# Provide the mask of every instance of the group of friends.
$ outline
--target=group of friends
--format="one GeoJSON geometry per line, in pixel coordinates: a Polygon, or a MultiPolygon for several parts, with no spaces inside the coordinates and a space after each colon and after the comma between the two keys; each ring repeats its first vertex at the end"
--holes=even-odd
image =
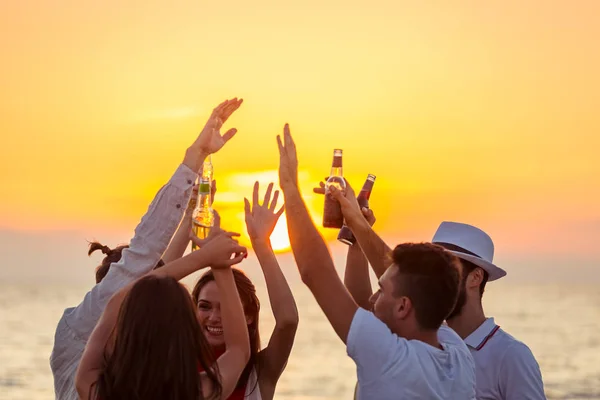
{"type": "MultiPolygon", "coordinates": [[[[50,363],[53,374],[56,399],[134,400],[173,399],[226,399],[273,400],[276,386],[289,360],[299,321],[295,299],[270,244],[270,236],[285,208],[277,206],[279,194],[270,183],[261,201],[258,181],[254,187],[252,200],[244,199],[246,224],[252,247],[263,271],[275,325],[266,347],[262,348],[259,330],[260,303],[253,282],[235,266],[248,257],[248,250],[237,242],[238,234],[221,229],[218,219],[206,240],[191,234],[195,183],[206,157],[219,151],[238,132],[233,128],[221,135],[221,127],[243,102],[235,98],[217,106],[168,182],[160,189],[136,228],[131,243],[112,249],[95,242],[90,244],[89,254],[100,249],[106,256],[96,271],[96,283],[78,306],[66,309],[58,323],[50,363]],[[191,292],[178,281],[198,270],[205,270],[191,292]],[[199,249],[183,256],[191,240],[199,249]]],[[[284,199],[290,243],[299,273],[357,366],[356,398],[360,400],[423,399],[506,399],[545,399],[540,368],[528,346],[508,334],[483,312],[482,297],[487,283],[503,277],[507,272],[493,264],[494,244],[488,235],[474,226],[453,222],[442,222],[430,243],[402,243],[391,249],[372,228],[376,220],[372,210],[360,207],[348,181],[344,192],[322,184],[314,190],[339,202],[345,221],[357,240],[349,246],[343,282],[338,275],[327,246],[311,219],[298,186],[298,159],[294,141],[287,123],[277,141],[279,152],[279,183],[284,199]],[[369,264],[377,277],[379,287],[373,292],[369,277],[369,264]]]]}

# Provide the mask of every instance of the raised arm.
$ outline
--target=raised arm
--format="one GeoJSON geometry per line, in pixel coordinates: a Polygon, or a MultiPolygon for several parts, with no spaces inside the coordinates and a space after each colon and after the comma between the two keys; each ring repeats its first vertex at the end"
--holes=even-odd
{"type": "MultiPolygon", "coordinates": [[[[117,323],[118,316],[121,305],[127,294],[135,282],[131,283],[117,291],[110,299],[88,341],[77,371],[76,382],[77,391],[81,399],[89,399],[92,389],[104,367],[105,351],[108,341],[117,323]]],[[[246,249],[238,244],[232,237],[238,234],[224,233],[217,238],[208,246],[175,261],[167,264],[162,268],[150,272],[151,275],[172,277],[179,280],[196,271],[210,265],[224,268],[239,263],[246,255],[246,249]]],[[[244,320],[243,311],[240,319],[244,320]]]]}
{"type": "MultiPolygon", "coordinates": [[[[357,242],[349,246],[348,251],[344,279],[344,284],[358,305],[365,309],[370,309],[370,298],[372,295],[372,289],[369,274],[369,267],[368,260],[357,242]]],[[[371,226],[375,223],[375,217],[371,209],[363,209],[363,214],[371,226]]]]}
{"type": "MultiPolygon", "coordinates": [[[[248,333],[248,329],[242,304],[235,283],[231,268],[213,268],[213,274],[220,293],[222,294],[221,309],[221,320],[222,324],[226,350],[217,360],[218,370],[222,387],[221,399],[225,400],[232,394],[244,369],[248,362],[250,357],[250,346],[248,333]]],[[[203,390],[204,398],[211,398],[212,393],[212,389],[208,384],[209,381],[203,373],[203,390]]]]}
{"type": "Polygon", "coordinates": [[[219,130],[223,123],[241,104],[241,100],[233,99],[224,102],[214,109],[207,123],[195,141],[186,151],[183,162],[168,183],[160,190],[136,229],[129,247],[123,250],[121,260],[112,265],[104,279],[87,293],[82,302],[66,316],[66,324],[76,331],[76,335],[84,340],[88,338],[112,295],[133,281],[151,271],[157,264],[167,247],[184,214],[184,207],[188,202],[197,173],[206,156],[219,150],[236,133],[235,128],[221,135],[219,130]]]}
{"type": "MultiPolygon", "coordinates": [[[[348,181],[346,181],[346,193],[338,192],[334,186],[331,191],[331,195],[340,202],[346,225],[351,229],[357,241],[372,267],[377,277],[381,277],[390,264],[389,260],[389,256],[391,249],[375,232],[367,220],[365,219],[357,201],[355,193],[348,181]]],[[[321,187],[313,189],[315,193],[324,194],[324,185],[321,181],[321,187]]]]}
{"type": "Polygon", "coordinates": [[[287,123],[284,129],[284,141],[277,137],[280,155],[280,166],[279,170],[280,184],[285,198],[287,223],[290,240],[294,256],[303,281],[311,291],[339,337],[346,343],[350,325],[358,307],[346,289],[337,273],[325,242],[317,230],[309,214],[298,188],[298,164],[295,145],[290,133],[287,123]]]}
{"type": "Polygon", "coordinates": [[[275,326],[267,347],[261,351],[259,355],[261,391],[274,391],[277,382],[285,367],[292,349],[299,320],[296,304],[292,293],[271,246],[270,237],[280,216],[283,212],[284,206],[276,211],[279,191],[275,191],[271,202],[271,196],[273,184],[269,184],[262,205],[259,204],[259,185],[257,181],[254,186],[252,207],[247,199],[245,199],[245,216],[248,233],[254,250],[264,274],[271,306],[275,319],[275,326]]]}

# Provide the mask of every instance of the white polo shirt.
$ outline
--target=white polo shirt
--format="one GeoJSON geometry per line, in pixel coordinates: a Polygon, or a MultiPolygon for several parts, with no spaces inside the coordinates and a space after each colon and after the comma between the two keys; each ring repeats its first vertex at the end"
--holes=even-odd
{"type": "Polygon", "coordinates": [[[527,346],[504,331],[495,323],[493,318],[488,318],[481,326],[464,340],[467,345],[474,359],[476,367],[476,378],[477,400],[545,400],[542,377],[539,366],[531,351],[527,346]]]}
{"type": "Polygon", "coordinates": [[[438,338],[443,350],[417,340],[407,340],[394,334],[387,326],[372,313],[359,308],[354,317],[347,338],[347,354],[356,362],[358,382],[357,397],[361,400],[475,400],[476,391],[475,374],[475,364],[465,344],[453,330],[446,326],[439,327],[438,338]]]}

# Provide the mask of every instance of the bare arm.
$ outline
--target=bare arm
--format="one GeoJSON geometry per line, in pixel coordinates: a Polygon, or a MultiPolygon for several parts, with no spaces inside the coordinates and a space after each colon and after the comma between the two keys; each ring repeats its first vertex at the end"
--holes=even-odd
{"type": "MultiPolygon", "coordinates": [[[[372,289],[369,274],[369,270],[368,261],[358,243],[349,246],[344,279],[344,283],[357,304],[364,309],[370,309],[370,298],[372,295],[372,289]]],[[[363,209],[362,211],[364,216],[371,226],[375,223],[375,217],[371,209],[363,209]]]]}
{"type": "MultiPolygon", "coordinates": [[[[219,269],[213,269],[215,281],[221,294],[221,318],[226,348],[226,351],[221,355],[217,361],[218,370],[222,387],[221,399],[226,399],[232,394],[245,367],[250,357],[250,347],[247,324],[243,308],[235,282],[231,268],[219,269]]],[[[204,398],[209,398],[212,394],[213,388],[208,385],[209,379],[203,374],[201,375],[204,398]]]]}
{"type": "Polygon", "coordinates": [[[358,244],[352,244],[348,249],[345,273],[344,278],[344,284],[358,306],[369,310],[369,300],[372,295],[372,289],[369,274],[369,266],[368,261],[358,244]]]}
{"type": "Polygon", "coordinates": [[[344,286],[335,269],[326,244],[313,223],[298,188],[297,171],[297,159],[295,145],[291,136],[287,123],[284,129],[284,145],[278,135],[278,140],[280,155],[280,185],[284,193],[287,211],[286,213],[290,240],[294,256],[303,281],[308,286],[336,332],[345,344],[351,324],[358,307],[344,286]]]}
{"type": "Polygon", "coordinates": [[[391,249],[377,234],[369,225],[367,221],[362,218],[356,222],[347,220],[347,224],[352,230],[356,238],[359,245],[369,261],[377,277],[379,279],[390,265],[389,256],[391,249]]]}
{"type": "Polygon", "coordinates": [[[273,390],[287,362],[292,349],[299,320],[296,304],[292,293],[271,246],[270,237],[277,222],[283,211],[283,207],[275,212],[279,195],[277,190],[271,202],[272,183],[268,186],[262,206],[258,202],[258,182],[256,182],[254,188],[252,209],[249,202],[245,199],[246,224],[253,248],[257,256],[265,278],[271,306],[275,319],[275,327],[268,344],[259,354],[259,360],[261,372],[260,376],[261,382],[266,382],[273,390]]]}

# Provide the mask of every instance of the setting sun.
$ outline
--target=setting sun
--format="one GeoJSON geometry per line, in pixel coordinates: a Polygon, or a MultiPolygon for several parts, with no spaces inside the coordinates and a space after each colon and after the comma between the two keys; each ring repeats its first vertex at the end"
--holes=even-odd
{"type": "Polygon", "coordinates": [[[275,252],[281,252],[286,251],[290,249],[290,244],[288,232],[287,227],[287,221],[284,214],[282,215],[277,224],[273,232],[270,237],[272,247],[275,252]]]}

